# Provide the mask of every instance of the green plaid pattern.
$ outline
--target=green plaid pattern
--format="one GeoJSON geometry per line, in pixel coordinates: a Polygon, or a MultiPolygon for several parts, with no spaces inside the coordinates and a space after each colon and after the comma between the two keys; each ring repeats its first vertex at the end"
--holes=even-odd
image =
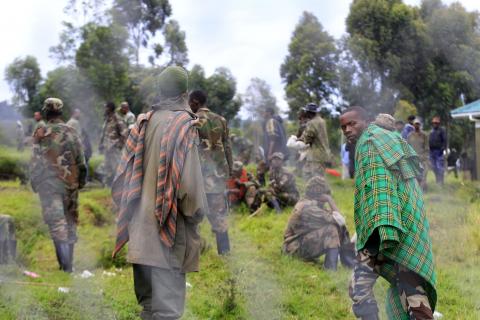
{"type": "Polygon", "coordinates": [[[436,303],[436,276],[434,268],[431,241],[428,233],[429,227],[425,212],[422,192],[416,178],[421,176],[418,156],[406,141],[402,139],[398,133],[389,131],[372,124],[363,133],[356,145],[355,166],[355,197],[354,214],[357,236],[357,250],[362,249],[373,232],[377,227],[380,235],[380,253],[392,261],[384,264],[379,274],[395,286],[395,272],[393,262],[397,262],[423,277],[427,281],[426,289],[433,311],[436,303]]]}

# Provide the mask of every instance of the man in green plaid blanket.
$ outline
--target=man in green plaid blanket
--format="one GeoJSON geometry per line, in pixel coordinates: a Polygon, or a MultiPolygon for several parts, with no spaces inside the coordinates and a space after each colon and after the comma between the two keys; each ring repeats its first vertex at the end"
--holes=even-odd
{"type": "Polygon", "coordinates": [[[340,118],[341,128],[349,143],[356,143],[355,166],[355,193],[354,214],[357,237],[357,262],[350,285],[350,295],[353,301],[353,311],[359,319],[378,319],[378,309],[373,292],[373,287],[379,275],[391,283],[386,302],[388,319],[433,319],[433,313],[436,303],[436,276],[434,268],[431,241],[428,233],[429,227],[425,212],[422,190],[418,182],[422,175],[422,171],[417,154],[398,134],[373,124],[369,124],[367,113],[362,107],[351,107],[344,112],[340,118]]]}

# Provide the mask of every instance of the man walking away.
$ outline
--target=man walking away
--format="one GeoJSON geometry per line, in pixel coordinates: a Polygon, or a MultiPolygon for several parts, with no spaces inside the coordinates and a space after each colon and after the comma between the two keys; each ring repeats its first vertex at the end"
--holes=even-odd
{"type": "Polygon", "coordinates": [[[78,219],[78,191],[85,185],[86,173],[85,158],[80,139],[75,130],[62,121],[63,102],[56,98],[47,98],[41,111],[45,112],[47,123],[43,126],[37,128],[33,135],[34,139],[30,169],[32,189],[39,193],[44,221],[48,225],[51,237],[53,240],[60,269],[66,272],[72,272],[74,245],[77,239],[76,230],[78,219]]]}
{"type": "Polygon", "coordinates": [[[229,132],[226,119],[207,108],[207,96],[203,91],[197,90],[190,93],[189,104],[192,110],[198,117],[199,122],[197,126],[200,140],[200,145],[199,149],[205,189],[207,196],[209,209],[207,215],[209,221],[216,236],[217,246],[217,252],[221,255],[229,253],[230,247],[228,232],[228,213],[227,200],[225,195],[227,179],[233,175],[233,159],[229,136],[229,132]]]}
{"type": "Polygon", "coordinates": [[[185,273],[199,271],[200,241],[198,226],[202,219],[206,201],[202,182],[202,177],[197,147],[197,131],[194,126],[196,117],[187,107],[187,92],[188,74],[182,67],[167,67],[157,78],[157,102],[148,113],[139,115],[137,122],[131,131],[112,187],[113,200],[118,208],[117,221],[117,236],[114,257],[127,241],[129,241],[127,261],[133,264],[134,288],[138,303],[143,307],[141,319],[180,319],[183,315],[185,303],[186,283],[185,273]]]}

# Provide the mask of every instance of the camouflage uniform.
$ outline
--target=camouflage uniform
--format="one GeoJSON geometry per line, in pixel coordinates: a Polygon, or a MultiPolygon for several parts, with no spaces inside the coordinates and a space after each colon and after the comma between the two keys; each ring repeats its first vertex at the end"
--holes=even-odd
{"type": "Polygon", "coordinates": [[[229,137],[229,133],[226,120],[221,116],[211,111],[207,108],[200,108],[196,114],[199,119],[198,129],[200,141],[200,147],[199,147],[202,170],[209,209],[207,216],[214,232],[223,233],[228,230],[227,211],[227,207],[225,195],[227,178],[231,175],[233,162],[232,153],[229,137]]]}
{"type": "Polygon", "coordinates": [[[304,130],[300,139],[310,147],[307,149],[306,162],[303,168],[303,173],[305,178],[308,179],[317,175],[324,176],[325,164],[331,160],[331,156],[326,126],[325,122],[320,115],[317,115],[307,123],[305,130],[304,130]]]}
{"type": "Polygon", "coordinates": [[[110,115],[108,115],[104,122],[102,134],[99,147],[100,151],[105,154],[104,169],[105,171],[104,184],[110,185],[114,177],[121,157],[121,153],[127,137],[128,135],[128,130],[124,122],[115,112],[110,115]]]}
{"type": "MultiPolygon", "coordinates": [[[[282,119],[278,116],[274,116],[264,121],[264,147],[265,157],[267,162],[273,154],[279,152],[283,154],[288,159],[288,150],[286,146],[287,141],[285,129],[283,125],[282,119]]],[[[267,164],[268,167],[268,161],[267,164]]]]}
{"type": "MultiPolygon", "coordinates": [[[[363,249],[357,253],[357,261],[349,285],[349,295],[353,302],[352,309],[355,315],[361,319],[378,319],[378,306],[374,294],[373,288],[380,273],[380,268],[385,262],[387,258],[379,254],[373,254],[367,249],[363,249]]],[[[415,273],[395,262],[395,270],[397,281],[397,286],[399,293],[394,295],[399,297],[404,310],[396,310],[391,300],[395,298],[391,289],[387,294],[387,311],[396,319],[402,319],[406,312],[413,319],[430,319],[431,310],[425,306],[430,306],[427,295],[423,288],[425,280],[415,273]]]]}
{"type": "Polygon", "coordinates": [[[231,135],[232,149],[233,154],[235,159],[241,162],[246,165],[250,162],[250,160],[253,150],[253,145],[251,141],[249,139],[235,135],[231,135]]]}
{"type": "MultiPolygon", "coordinates": [[[[286,169],[282,167],[278,169],[270,169],[270,177],[269,186],[265,192],[265,200],[269,203],[275,200],[277,200],[282,207],[291,206],[295,205],[299,199],[299,193],[296,184],[294,175],[286,170],[286,169]]],[[[274,153],[271,158],[278,157],[283,160],[284,156],[280,153],[274,153]]]]}
{"type": "Polygon", "coordinates": [[[426,189],[426,179],[428,170],[429,162],[429,138],[427,134],[422,130],[418,131],[412,131],[409,135],[407,139],[408,142],[419,156],[422,166],[424,170],[423,172],[422,179],[420,182],[422,188],[426,189]]]}
{"type": "Polygon", "coordinates": [[[322,208],[315,200],[303,199],[297,203],[289,220],[287,228],[284,234],[284,243],[282,249],[283,253],[296,256],[308,261],[315,260],[325,253],[327,249],[340,248],[341,242],[339,228],[331,213],[322,208]]]}
{"type": "MultiPolygon", "coordinates": [[[[65,243],[71,246],[71,259],[73,259],[73,245],[76,241],[76,227],[78,220],[78,189],[83,187],[85,183],[86,173],[85,159],[81,142],[74,128],[67,125],[61,120],[57,118],[49,121],[44,127],[40,127],[35,130],[30,172],[32,187],[34,191],[39,193],[44,221],[48,225],[51,237],[56,245],[65,243]]],[[[61,110],[63,104],[60,99],[50,98],[45,101],[45,108],[61,110]]],[[[62,268],[62,263],[59,257],[59,262],[62,268]]]]}
{"type": "Polygon", "coordinates": [[[251,173],[247,172],[243,165],[240,161],[235,161],[233,165],[233,176],[227,180],[227,184],[229,196],[229,202],[234,205],[243,202],[245,203],[251,212],[254,212],[261,204],[260,192],[258,192],[259,184],[255,179],[251,173]]]}

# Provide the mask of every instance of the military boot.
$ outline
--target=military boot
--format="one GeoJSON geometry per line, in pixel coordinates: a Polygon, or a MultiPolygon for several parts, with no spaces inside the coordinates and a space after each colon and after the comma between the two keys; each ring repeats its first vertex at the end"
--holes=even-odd
{"type": "Polygon", "coordinates": [[[230,251],[230,245],[229,240],[228,231],[222,233],[218,232],[215,233],[216,237],[217,247],[217,251],[219,255],[225,255],[229,253],[230,251]]]}
{"type": "Polygon", "coordinates": [[[73,271],[74,250],[75,243],[70,243],[69,246],[69,251],[70,265],[73,271]]]}
{"type": "Polygon", "coordinates": [[[328,270],[336,271],[338,262],[339,250],[338,248],[335,248],[331,249],[327,249],[326,251],[324,263],[324,268],[328,270]]]}
{"type": "Polygon", "coordinates": [[[69,244],[65,242],[61,242],[58,241],[54,242],[58,261],[60,266],[60,269],[66,272],[71,273],[72,271],[72,265],[70,259],[70,251],[69,244]]]}
{"type": "Polygon", "coordinates": [[[271,199],[269,202],[271,206],[275,209],[276,213],[279,214],[283,211],[282,210],[279,203],[277,199],[271,199]]]}
{"type": "Polygon", "coordinates": [[[340,260],[343,266],[348,268],[352,268],[355,266],[356,262],[355,252],[353,246],[353,244],[349,244],[345,245],[342,245],[340,249],[340,260]]]}

